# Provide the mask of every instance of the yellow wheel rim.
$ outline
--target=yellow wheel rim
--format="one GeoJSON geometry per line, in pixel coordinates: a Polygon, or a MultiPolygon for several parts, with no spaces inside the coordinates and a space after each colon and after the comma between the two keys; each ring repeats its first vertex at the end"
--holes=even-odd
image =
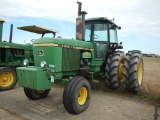
{"type": "Polygon", "coordinates": [[[82,87],[79,91],[78,99],[78,103],[81,105],[85,104],[87,97],[87,89],[84,87],[82,87]]]}
{"type": "Polygon", "coordinates": [[[120,82],[123,82],[124,78],[123,80],[124,76],[123,77],[124,66],[124,62],[126,61],[122,60],[120,63],[119,67],[118,71],[119,69],[118,74],[118,78],[120,82]]]}
{"type": "Polygon", "coordinates": [[[12,73],[8,72],[3,72],[5,73],[0,74],[0,85],[3,87],[7,87],[11,85],[14,81],[14,75],[12,73]]]}
{"type": "Polygon", "coordinates": [[[143,74],[143,66],[142,59],[139,63],[138,68],[138,82],[140,86],[142,84],[143,74]]]}
{"type": "Polygon", "coordinates": [[[36,90],[38,91],[36,92],[41,94],[45,92],[45,90],[36,90]]]}

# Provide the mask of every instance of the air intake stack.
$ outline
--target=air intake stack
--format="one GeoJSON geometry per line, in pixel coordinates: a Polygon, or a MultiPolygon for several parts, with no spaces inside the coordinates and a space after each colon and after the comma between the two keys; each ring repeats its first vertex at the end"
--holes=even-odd
{"type": "Polygon", "coordinates": [[[12,43],[12,39],[13,29],[13,24],[11,24],[10,29],[10,34],[9,39],[9,43],[12,43]]]}
{"type": "Polygon", "coordinates": [[[3,28],[3,24],[5,21],[0,19],[0,42],[2,42],[2,38],[3,28]]]}
{"type": "Polygon", "coordinates": [[[84,40],[85,32],[85,15],[88,13],[84,11],[81,11],[82,5],[82,3],[77,1],[78,5],[78,18],[76,18],[76,39],[79,40],[84,40]]]}

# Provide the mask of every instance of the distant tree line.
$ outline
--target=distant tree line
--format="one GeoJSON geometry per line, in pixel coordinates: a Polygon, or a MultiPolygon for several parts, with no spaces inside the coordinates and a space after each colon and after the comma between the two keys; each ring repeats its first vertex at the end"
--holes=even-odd
{"type": "Polygon", "coordinates": [[[146,57],[154,57],[157,58],[155,57],[160,57],[160,55],[156,54],[151,54],[143,53],[143,56],[146,57]]]}

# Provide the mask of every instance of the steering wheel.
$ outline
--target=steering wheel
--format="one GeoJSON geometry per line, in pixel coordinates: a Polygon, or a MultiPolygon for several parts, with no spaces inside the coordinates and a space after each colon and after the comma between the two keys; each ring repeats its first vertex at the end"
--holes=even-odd
{"type": "MultiPolygon", "coordinates": [[[[93,39],[98,39],[100,37],[98,35],[94,34],[93,35],[93,39]]],[[[90,34],[89,37],[91,36],[90,34]]]]}
{"type": "Polygon", "coordinates": [[[31,39],[32,44],[35,40],[36,39],[31,39]]]}
{"type": "Polygon", "coordinates": [[[98,39],[100,37],[98,35],[94,34],[93,37],[94,39],[98,39]]]}

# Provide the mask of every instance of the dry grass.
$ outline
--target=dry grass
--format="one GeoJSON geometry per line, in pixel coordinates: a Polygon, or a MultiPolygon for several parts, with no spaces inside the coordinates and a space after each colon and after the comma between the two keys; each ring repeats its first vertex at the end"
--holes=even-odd
{"type": "Polygon", "coordinates": [[[97,83],[91,82],[91,85],[92,89],[105,91],[110,93],[117,94],[121,95],[126,96],[132,99],[138,99],[142,101],[142,100],[147,101],[151,103],[156,106],[160,106],[160,58],[143,57],[144,63],[144,75],[143,84],[141,88],[141,91],[137,94],[132,94],[125,91],[123,87],[123,83],[121,88],[115,91],[112,90],[107,88],[106,85],[105,79],[103,80],[101,79],[100,83],[97,83]]]}
{"type": "Polygon", "coordinates": [[[142,88],[142,92],[147,93],[153,95],[160,96],[160,58],[154,58],[148,57],[144,57],[144,79],[142,88]]]}

